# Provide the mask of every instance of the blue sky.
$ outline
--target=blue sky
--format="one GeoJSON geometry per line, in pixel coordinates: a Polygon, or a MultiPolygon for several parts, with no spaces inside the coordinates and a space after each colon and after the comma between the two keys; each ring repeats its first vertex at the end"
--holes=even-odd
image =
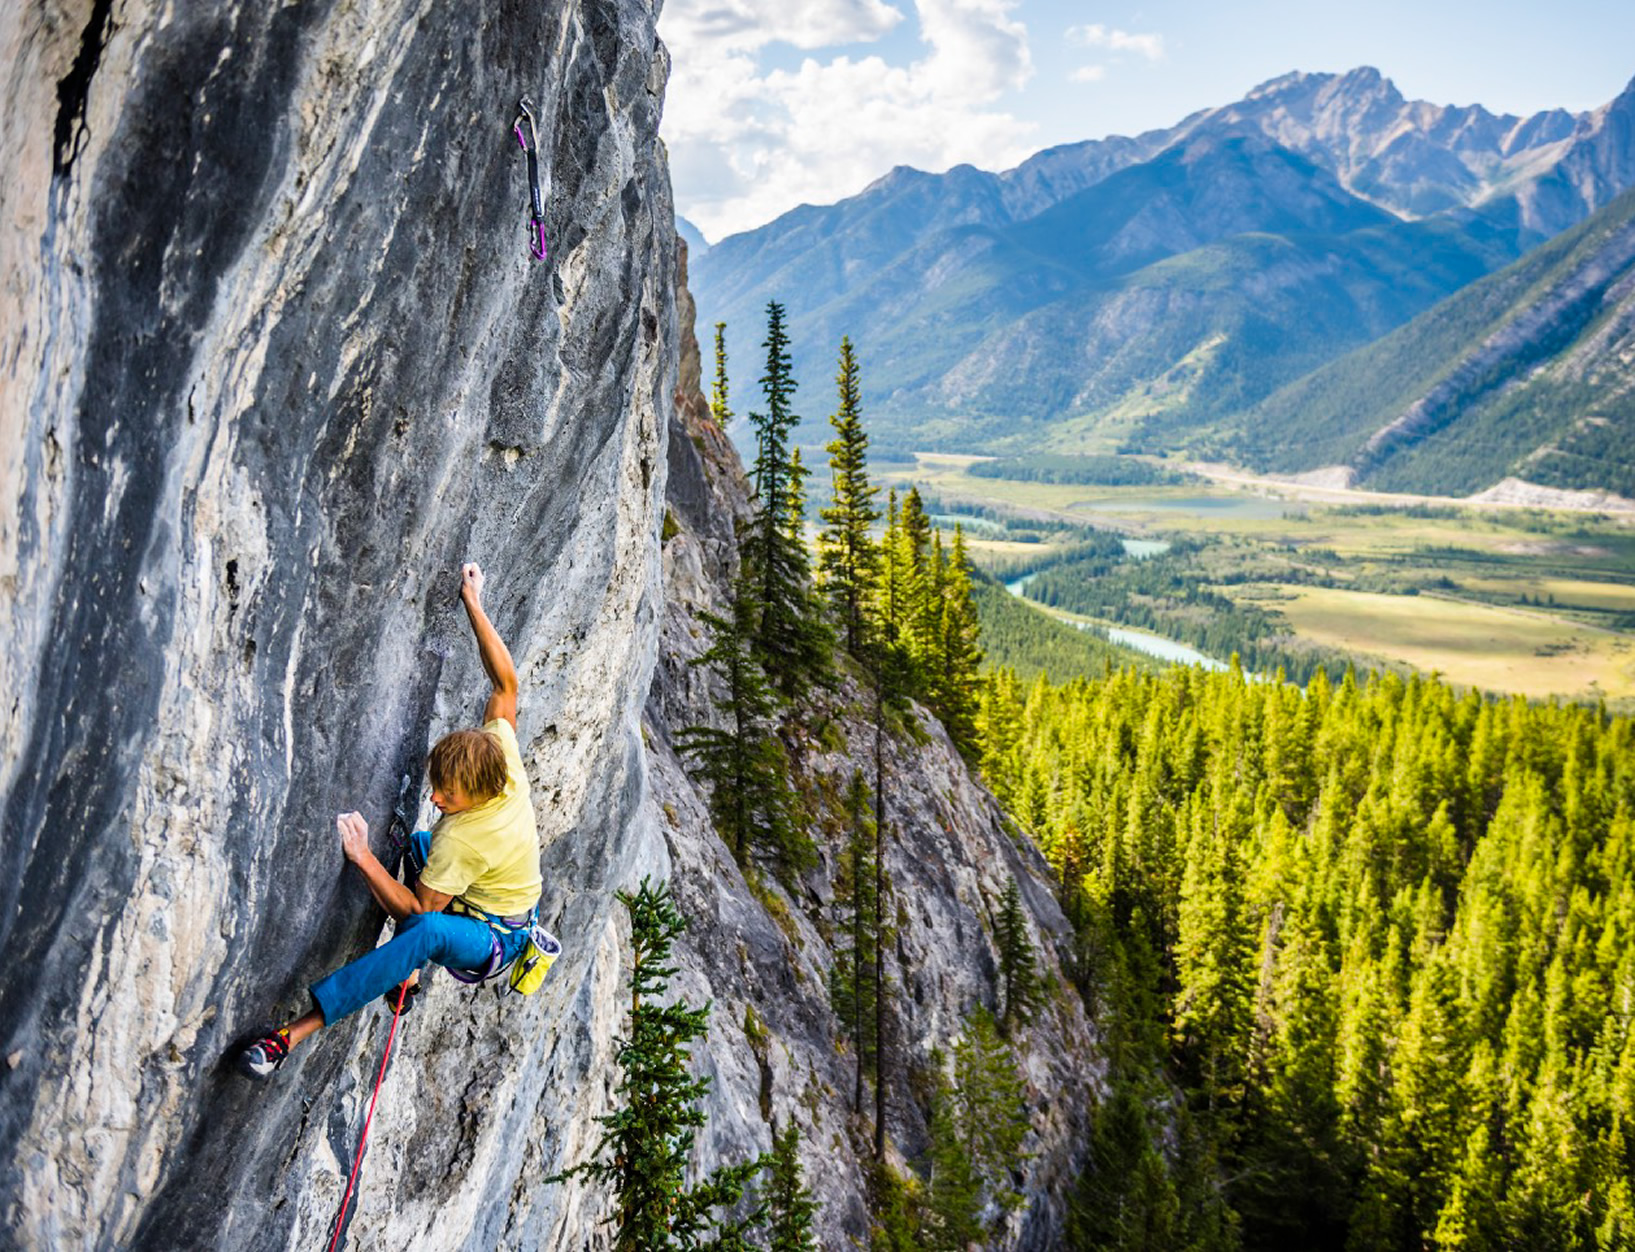
{"type": "Polygon", "coordinates": [[[1558,106],[1577,112],[1603,105],[1635,77],[1635,2],[1556,0],[1547,5],[1516,0],[1402,0],[1350,5],[1264,0],[1227,5],[1175,0],[1108,6],[1071,0],[668,0],[659,27],[674,60],[664,123],[678,208],[713,240],[763,223],[802,202],[827,203],[855,193],[897,163],[937,171],[962,162],[1002,170],[1047,145],[1170,126],[1191,111],[1236,100],[1254,85],[1292,70],[1337,71],[1373,64],[1411,98],[1524,114],[1558,106]]]}

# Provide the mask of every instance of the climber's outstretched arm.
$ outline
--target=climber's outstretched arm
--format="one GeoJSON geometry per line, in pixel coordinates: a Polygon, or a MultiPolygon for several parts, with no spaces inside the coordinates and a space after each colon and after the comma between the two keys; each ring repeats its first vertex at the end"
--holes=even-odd
{"type": "Polygon", "coordinates": [[[358,868],[378,903],[395,920],[399,921],[410,914],[441,912],[453,897],[418,883],[413,890],[397,880],[376,857],[369,846],[367,824],[360,814],[354,812],[338,815],[337,823],[345,856],[358,868]]]}
{"type": "Polygon", "coordinates": [[[516,728],[518,682],[514,664],[507,648],[484,611],[480,599],[485,577],[476,563],[468,563],[462,567],[461,597],[467,611],[478,646],[483,665],[493,687],[485,708],[484,723],[502,717],[516,728]]]}

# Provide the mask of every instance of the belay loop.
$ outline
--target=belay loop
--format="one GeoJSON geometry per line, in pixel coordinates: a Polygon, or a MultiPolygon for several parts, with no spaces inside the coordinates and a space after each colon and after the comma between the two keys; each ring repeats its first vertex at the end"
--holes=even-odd
{"type": "Polygon", "coordinates": [[[527,158],[531,197],[531,214],[529,244],[532,255],[541,261],[547,258],[547,249],[544,230],[544,209],[539,177],[537,132],[531,100],[525,96],[519,102],[519,111],[513,123],[513,131],[527,158]],[[526,135],[524,131],[524,121],[527,125],[526,135]]]}

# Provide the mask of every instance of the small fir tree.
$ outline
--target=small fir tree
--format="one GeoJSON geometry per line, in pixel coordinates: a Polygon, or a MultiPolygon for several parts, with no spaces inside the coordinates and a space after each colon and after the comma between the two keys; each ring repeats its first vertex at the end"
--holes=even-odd
{"type": "Polygon", "coordinates": [[[686,926],[665,883],[655,887],[645,878],[636,893],[617,893],[630,914],[632,951],[629,1035],[619,1041],[615,1059],[621,1071],[615,1111],[599,1119],[605,1128],[594,1158],[552,1177],[552,1182],[584,1177],[613,1187],[615,1252],[663,1252],[711,1246],[726,1249],[746,1248],[745,1232],[760,1222],[759,1210],[735,1221],[719,1218],[715,1212],[739,1205],[747,1184],[766,1163],[766,1157],[719,1168],[689,1188],[685,1176],[696,1132],[706,1121],[698,1103],[708,1090],[708,1080],[690,1077],[690,1044],[706,1035],[709,1006],[695,1010],[683,1002],[660,1004],[675,969],[670,963],[673,942],[686,926]]]}
{"type": "Polygon", "coordinates": [[[713,633],[712,646],[692,663],[712,666],[724,682],[724,692],[712,702],[726,716],[726,727],[701,725],[684,728],[677,737],[681,751],[692,758],[694,775],[711,783],[710,812],[717,831],[746,868],[756,856],[766,859],[785,882],[812,864],[816,852],[799,819],[799,805],[788,784],[789,762],[773,725],[778,702],[751,650],[754,604],[742,579],[736,589],[728,618],[702,613],[701,618],[713,633]]]}
{"type": "Polygon", "coordinates": [[[1000,1037],[992,1015],[980,1006],[968,1021],[966,1031],[954,1048],[954,1079],[949,1107],[958,1140],[980,1183],[984,1199],[994,1201],[1004,1212],[1017,1208],[1022,1198],[1011,1185],[1011,1175],[1026,1159],[1020,1147],[1029,1129],[1025,1100],[1025,1085],[1009,1048],[1000,1037]]]}
{"type": "Polygon", "coordinates": [[[792,1119],[781,1134],[774,1133],[772,1152],[767,1166],[768,1180],[763,1190],[769,1252],[816,1252],[817,1246],[813,1225],[818,1206],[804,1180],[799,1154],[800,1135],[792,1119]]]}
{"type": "Polygon", "coordinates": [[[862,423],[858,368],[849,338],[842,338],[838,379],[839,407],[829,420],[837,435],[827,446],[832,474],[831,505],[820,512],[825,526],[819,538],[820,570],[826,592],[846,650],[855,657],[862,656],[869,595],[879,577],[880,555],[870,531],[881,515],[873,500],[880,490],[869,483],[866,458],[868,439],[862,423]]]}
{"type": "Polygon", "coordinates": [[[998,949],[1002,1008],[999,1024],[1003,1033],[1009,1036],[1040,1000],[1040,985],[1035,951],[1029,937],[1018,885],[1013,877],[1004,891],[995,928],[996,945],[998,949]]]}
{"type": "Polygon", "coordinates": [[[983,1242],[985,1232],[982,1220],[982,1182],[962,1140],[957,1120],[955,1093],[946,1076],[939,1074],[938,1090],[934,1102],[930,1133],[929,1167],[919,1231],[919,1245],[929,1252],[964,1252],[971,1244],[983,1242]]]}

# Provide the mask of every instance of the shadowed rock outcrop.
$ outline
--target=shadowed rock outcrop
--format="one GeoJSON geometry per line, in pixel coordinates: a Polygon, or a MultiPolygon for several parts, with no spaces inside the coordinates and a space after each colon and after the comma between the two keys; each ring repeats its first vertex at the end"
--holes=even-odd
{"type": "Polygon", "coordinates": [[[378,848],[403,775],[418,781],[428,740],[479,715],[484,681],[454,598],[457,562],[477,558],[490,570],[488,605],[522,673],[521,738],[546,844],[546,916],[568,949],[541,995],[527,1002],[438,982],[403,1031],[384,1091],[349,1247],[582,1247],[587,1197],[529,1183],[580,1153],[606,1100],[619,946],[609,889],[661,864],[664,850],[638,809],[644,783],[637,724],[654,653],[665,417],[674,385],[673,209],[657,130],[667,63],[645,3],[106,4],[14,4],[0,18],[6,100],[0,143],[8,174],[0,201],[0,781],[0,1214],[16,1246],[272,1248],[326,1243],[386,1029],[376,1008],[323,1033],[265,1088],[250,1088],[224,1060],[257,1022],[305,1007],[304,984],[374,941],[381,915],[342,863],[332,816],[356,806],[372,821],[378,848]],[[526,254],[527,182],[510,121],[524,93],[538,109],[551,261],[526,254]]]}

